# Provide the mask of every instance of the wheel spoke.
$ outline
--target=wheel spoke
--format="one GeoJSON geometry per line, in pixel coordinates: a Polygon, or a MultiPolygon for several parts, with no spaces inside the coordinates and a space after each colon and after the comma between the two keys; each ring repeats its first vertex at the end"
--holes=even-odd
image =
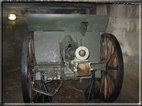
{"type": "Polygon", "coordinates": [[[112,53],[112,43],[113,42],[109,41],[109,57],[108,57],[109,59],[112,53]]]}
{"type": "Polygon", "coordinates": [[[109,54],[109,39],[107,37],[107,46],[106,44],[107,50],[107,58],[106,59],[108,60],[110,55],[109,54]]]}
{"type": "Polygon", "coordinates": [[[29,43],[29,56],[28,54],[29,58],[30,61],[29,62],[31,63],[33,56],[32,58],[33,55],[31,54],[33,53],[32,50],[31,40],[29,43]]]}
{"type": "Polygon", "coordinates": [[[103,75],[100,87],[100,91],[102,95],[103,93],[104,98],[107,99],[112,93],[115,87],[115,86],[109,75],[105,74],[107,75],[103,75]]]}
{"type": "Polygon", "coordinates": [[[117,52],[115,50],[112,55],[110,57],[108,61],[108,65],[112,65],[113,62],[116,56],[117,52]]]}
{"type": "Polygon", "coordinates": [[[104,84],[105,79],[105,75],[103,75],[102,78],[100,88],[100,92],[103,92],[104,84]]]}
{"type": "Polygon", "coordinates": [[[101,42],[101,59],[105,59],[105,50],[104,43],[104,39],[102,37],[101,42]]]}
{"type": "Polygon", "coordinates": [[[118,70],[118,66],[108,65],[107,68],[109,70],[118,70]]]}
{"type": "Polygon", "coordinates": [[[104,38],[104,53],[105,57],[104,55],[105,59],[107,59],[107,38],[104,38]]]}
{"type": "Polygon", "coordinates": [[[109,45],[109,52],[111,55],[112,51],[112,42],[110,40],[109,45]]]}
{"type": "Polygon", "coordinates": [[[108,70],[107,74],[108,74],[111,80],[115,85],[116,83],[116,78],[117,72],[115,71],[113,72],[112,70],[108,70]]]}
{"type": "Polygon", "coordinates": [[[108,89],[109,95],[111,95],[114,89],[114,85],[111,79],[110,79],[109,75],[107,75],[108,85],[108,89]]]}
{"type": "Polygon", "coordinates": [[[105,79],[104,84],[104,98],[107,98],[108,86],[107,78],[105,74],[105,76],[104,79],[105,77],[104,81],[105,79]]]}

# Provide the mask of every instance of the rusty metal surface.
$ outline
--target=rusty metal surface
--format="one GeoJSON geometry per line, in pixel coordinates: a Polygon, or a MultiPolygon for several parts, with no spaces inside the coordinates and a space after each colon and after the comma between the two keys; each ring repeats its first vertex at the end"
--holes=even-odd
{"type": "Polygon", "coordinates": [[[80,63],[79,65],[78,63],[77,70],[77,76],[79,76],[90,75],[90,67],[88,63],[80,63]]]}

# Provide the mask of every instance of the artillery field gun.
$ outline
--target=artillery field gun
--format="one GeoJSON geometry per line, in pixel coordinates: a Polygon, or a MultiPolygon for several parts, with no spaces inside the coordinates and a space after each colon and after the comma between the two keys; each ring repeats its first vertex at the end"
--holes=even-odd
{"type": "Polygon", "coordinates": [[[26,37],[23,43],[22,57],[21,66],[21,76],[23,96],[24,102],[28,103],[29,102],[52,102],[52,98],[60,89],[64,81],[68,80],[77,79],[84,79],[82,80],[90,79],[90,83],[84,92],[86,100],[86,102],[92,101],[96,98],[98,98],[105,102],[113,102],[118,96],[120,92],[123,80],[123,59],[121,49],[119,44],[117,40],[113,34],[107,33],[103,33],[108,25],[109,17],[105,15],[76,14],[75,14],[26,14],[26,21],[28,26],[28,30],[32,32],[26,37]],[[58,80],[61,82],[57,88],[56,87],[54,93],[49,92],[46,83],[49,83],[54,80],[54,81],[58,80]]]}

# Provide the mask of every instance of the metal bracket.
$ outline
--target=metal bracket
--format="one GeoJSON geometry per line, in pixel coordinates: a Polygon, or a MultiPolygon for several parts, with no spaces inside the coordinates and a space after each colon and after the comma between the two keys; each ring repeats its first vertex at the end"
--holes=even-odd
{"type": "Polygon", "coordinates": [[[91,100],[94,104],[95,100],[95,71],[97,70],[92,70],[91,72],[92,74],[91,83],[87,88],[84,94],[86,95],[87,94],[87,98],[87,102],[89,102],[91,98],[91,100]],[[87,93],[88,88],[89,89],[90,88],[88,95],[87,93]]]}
{"type": "Polygon", "coordinates": [[[63,84],[64,81],[62,80],[58,87],[55,89],[54,93],[52,93],[42,90],[36,88],[32,88],[33,90],[44,95],[50,96],[54,96],[59,90],[63,84]]]}
{"type": "Polygon", "coordinates": [[[106,71],[106,62],[101,62],[97,63],[91,63],[90,66],[91,66],[91,70],[97,70],[106,71]]]}

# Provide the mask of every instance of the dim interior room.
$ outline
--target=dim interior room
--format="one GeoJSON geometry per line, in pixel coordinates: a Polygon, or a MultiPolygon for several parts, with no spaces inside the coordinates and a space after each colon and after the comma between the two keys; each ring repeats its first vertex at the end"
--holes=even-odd
{"type": "MultiPolygon", "coordinates": [[[[140,11],[141,11],[139,2],[128,2],[130,3],[122,2],[93,2],[80,2],[76,2],[73,0],[75,2],[43,2],[45,3],[39,2],[38,3],[34,2],[29,3],[27,2],[2,2],[2,103],[23,103],[23,99],[21,85],[21,74],[20,69],[21,65],[22,45],[24,40],[24,36],[30,33],[28,29],[27,24],[25,20],[25,14],[38,13],[49,14],[53,13],[54,14],[58,13],[65,14],[72,14],[105,15],[109,15],[109,21],[105,32],[114,34],[117,39],[120,45],[122,51],[124,64],[124,74],[122,88],[120,93],[117,99],[112,103],[139,103],[141,97],[140,92],[141,94],[141,84],[139,84],[141,79],[140,65],[141,58],[140,53],[141,43],[140,26],[141,28],[140,21],[140,11]],[[48,8],[61,7],[54,10],[48,8]]],[[[62,94],[58,94],[53,97],[53,103],[85,103],[83,93],[76,88],[78,81],[70,81],[67,83],[65,83],[61,89],[62,94]],[[63,95],[63,91],[69,92],[66,98],[60,100],[60,96],[63,95]],[[76,94],[78,99],[74,99],[76,94]],[[73,91],[69,91],[70,88],[73,91]]],[[[87,84],[85,83],[80,84],[83,86],[86,86],[81,84],[87,84]]]]}

